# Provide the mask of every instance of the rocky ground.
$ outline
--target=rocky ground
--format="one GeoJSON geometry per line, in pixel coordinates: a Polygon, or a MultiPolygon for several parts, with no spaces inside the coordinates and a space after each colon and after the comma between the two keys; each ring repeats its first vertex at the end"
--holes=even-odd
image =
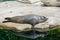
{"type": "Polygon", "coordinates": [[[4,27],[2,27],[0,27],[1,30],[2,28],[5,29],[5,28],[8,29],[13,29],[11,28],[16,29],[21,31],[27,28],[31,28],[31,26],[27,24],[23,24],[9,23],[2,23],[2,21],[6,20],[4,18],[8,17],[19,16],[30,14],[34,14],[48,17],[48,18],[47,22],[36,25],[35,28],[41,28],[39,29],[46,28],[47,28],[51,26],[52,25],[53,26],[60,25],[60,8],[58,7],[48,7],[42,6],[42,2],[41,5],[39,1],[39,3],[31,4],[22,3],[15,1],[8,1],[4,2],[1,2],[0,5],[0,25],[4,27]],[[5,27],[3,26],[7,26],[5,27]]]}

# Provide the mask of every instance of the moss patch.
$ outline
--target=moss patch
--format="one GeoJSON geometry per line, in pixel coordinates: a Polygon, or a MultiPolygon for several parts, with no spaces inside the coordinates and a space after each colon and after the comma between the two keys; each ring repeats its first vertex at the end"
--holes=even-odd
{"type": "MultiPolygon", "coordinates": [[[[0,39],[3,40],[32,40],[27,38],[21,37],[19,37],[12,34],[11,31],[5,30],[0,30],[0,39]]],[[[60,28],[47,32],[48,34],[49,35],[43,38],[40,37],[34,40],[60,40],[60,28]]]]}

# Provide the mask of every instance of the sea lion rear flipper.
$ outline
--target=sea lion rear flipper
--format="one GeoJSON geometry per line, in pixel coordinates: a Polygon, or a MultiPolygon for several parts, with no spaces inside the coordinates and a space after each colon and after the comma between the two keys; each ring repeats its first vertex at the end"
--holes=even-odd
{"type": "Polygon", "coordinates": [[[12,18],[8,17],[4,19],[9,20],[12,18]]]}
{"type": "Polygon", "coordinates": [[[9,20],[12,18],[8,17],[4,19],[8,21],[4,21],[1,23],[11,22],[9,20]]]}
{"type": "Polygon", "coordinates": [[[6,23],[11,21],[4,21],[1,23],[6,23]]]}

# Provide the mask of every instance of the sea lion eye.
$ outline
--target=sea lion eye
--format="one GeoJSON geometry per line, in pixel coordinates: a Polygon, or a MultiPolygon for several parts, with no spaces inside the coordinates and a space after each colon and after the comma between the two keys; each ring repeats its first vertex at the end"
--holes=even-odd
{"type": "Polygon", "coordinates": [[[43,18],[46,18],[44,15],[43,18]]]}
{"type": "Polygon", "coordinates": [[[46,18],[45,15],[44,18],[46,18]]]}

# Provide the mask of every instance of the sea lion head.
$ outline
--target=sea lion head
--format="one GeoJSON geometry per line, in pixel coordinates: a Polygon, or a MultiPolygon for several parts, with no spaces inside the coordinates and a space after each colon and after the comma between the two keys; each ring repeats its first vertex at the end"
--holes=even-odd
{"type": "Polygon", "coordinates": [[[48,18],[44,16],[40,16],[40,21],[41,23],[47,21],[48,19],[48,18]]]}

